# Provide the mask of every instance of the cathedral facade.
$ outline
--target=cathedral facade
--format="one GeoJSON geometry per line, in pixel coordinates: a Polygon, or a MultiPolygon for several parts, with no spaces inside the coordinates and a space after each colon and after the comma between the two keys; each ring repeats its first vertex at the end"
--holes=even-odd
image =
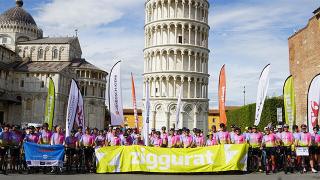
{"type": "Polygon", "coordinates": [[[209,33],[208,16],[210,3],[206,0],[148,0],[145,4],[145,38],[144,61],[144,88],[147,81],[150,85],[150,103],[151,107],[150,118],[150,128],[161,129],[164,125],[167,129],[175,126],[176,119],[177,103],[180,92],[180,87],[183,86],[182,96],[182,104],[180,112],[178,128],[186,127],[190,129],[194,128],[198,128],[206,131],[208,127],[208,80],[209,76],[208,71],[208,61],[209,57],[208,40],[209,33]]]}
{"type": "Polygon", "coordinates": [[[0,15],[0,123],[7,123],[21,125],[28,123],[42,123],[44,119],[45,109],[45,105],[50,77],[55,82],[56,98],[54,120],[54,124],[65,126],[66,114],[70,84],[72,77],[76,80],[84,98],[84,106],[86,126],[92,127],[103,128],[104,126],[106,106],[105,105],[105,97],[107,78],[108,73],[98,68],[85,60],[82,56],[82,50],[79,42],[78,37],[57,37],[53,38],[47,37],[43,37],[43,33],[31,15],[23,9],[23,0],[16,0],[16,6],[6,11],[0,15]]]}

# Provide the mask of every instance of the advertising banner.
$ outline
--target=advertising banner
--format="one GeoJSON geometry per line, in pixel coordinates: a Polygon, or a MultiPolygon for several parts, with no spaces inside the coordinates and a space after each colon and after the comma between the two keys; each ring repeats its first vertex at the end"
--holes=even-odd
{"type": "Polygon", "coordinates": [[[78,104],[79,94],[79,90],[76,82],[73,78],[72,80],[69,94],[68,103],[67,111],[66,122],[66,137],[70,136],[70,133],[73,127],[76,115],[78,104]]]}
{"type": "MultiPolygon", "coordinates": [[[[77,110],[76,112],[76,116],[75,120],[76,124],[77,127],[82,126],[80,127],[85,127],[85,123],[84,108],[84,103],[82,95],[80,90],[79,90],[77,110]]],[[[83,132],[85,132],[85,128],[83,128],[83,132]]]]}
{"type": "Polygon", "coordinates": [[[121,80],[121,71],[120,69],[121,61],[120,61],[116,63],[111,70],[110,74],[109,87],[109,106],[111,118],[111,125],[116,126],[123,125],[124,118],[123,115],[122,95],[121,80]]]}
{"type": "Polygon", "coordinates": [[[180,115],[181,111],[182,101],[181,102],[183,95],[183,84],[181,84],[180,87],[178,99],[176,111],[176,128],[179,128],[180,115]]]}
{"type": "Polygon", "coordinates": [[[145,97],[145,108],[143,123],[143,133],[145,144],[147,147],[149,144],[149,129],[150,113],[150,90],[149,81],[146,82],[145,97]]]}
{"type": "Polygon", "coordinates": [[[285,82],[283,90],[284,102],[284,103],[285,123],[289,125],[291,132],[292,130],[292,128],[295,123],[296,116],[296,112],[295,93],[294,88],[293,77],[291,76],[289,76],[285,82]]]}
{"type": "Polygon", "coordinates": [[[268,91],[270,77],[269,76],[270,69],[271,67],[269,63],[263,70],[260,76],[258,87],[256,103],[256,107],[255,120],[254,125],[258,126],[260,122],[260,120],[262,113],[265,100],[267,93],[267,89],[268,91]]]}
{"type": "Polygon", "coordinates": [[[46,101],[45,112],[45,123],[48,123],[49,127],[48,126],[49,130],[52,130],[53,124],[54,113],[55,105],[55,90],[54,83],[51,77],[49,80],[49,82],[48,93],[46,101]]]}
{"type": "Polygon", "coordinates": [[[24,146],[25,156],[27,166],[38,166],[36,167],[43,166],[48,166],[52,167],[53,166],[57,166],[61,167],[63,166],[64,154],[64,146],[62,145],[41,145],[33,143],[25,142],[23,146],[24,146]]]}
{"type": "Polygon", "coordinates": [[[223,67],[221,69],[219,79],[219,87],[218,91],[219,101],[219,109],[220,123],[228,124],[227,123],[227,119],[225,109],[226,91],[226,80],[225,69],[225,65],[223,65],[223,67]]]}
{"type": "Polygon", "coordinates": [[[319,124],[318,120],[319,114],[320,94],[320,75],[316,75],[311,82],[308,93],[308,126],[309,132],[313,132],[313,127],[314,127],[319,124]]]}
{"type": "Polygon", "coordinates": [[[133,74],[131,73],[132,89],[132,100],[134,113],[135,123],[135,128],[139,129],[139,122],[138,115],[137,104],[136,97],[135,86],[134,77],[133,79],[133,74]]]}
{"type": "Polygon", "coordinates": [[[247,171],[247,160],[248,146],[247,144],[235,145],[228,144],[230,145],[220,145],[208,147],[192,148],[179,149],[171,148],[146,147],[144,146],[128,146],[106,147],[95,150],[97,159],[97,173],[112,173],[135,172],[144,172],[167,173],[187,173],[210,172],[235,171],[247,171]]]}

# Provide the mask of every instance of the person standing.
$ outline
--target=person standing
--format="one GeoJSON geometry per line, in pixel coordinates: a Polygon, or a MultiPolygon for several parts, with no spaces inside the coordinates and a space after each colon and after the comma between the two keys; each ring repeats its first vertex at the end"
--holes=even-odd
{"type": "Polygon", "coordinates": [[[224,123],[221,123],[220,126],[221,131],[217,133],[218,140],[219,144],[228,144],[232,143],[230,141],[230,135],[228,131],[227,132],[226,127],[224,123]]]}

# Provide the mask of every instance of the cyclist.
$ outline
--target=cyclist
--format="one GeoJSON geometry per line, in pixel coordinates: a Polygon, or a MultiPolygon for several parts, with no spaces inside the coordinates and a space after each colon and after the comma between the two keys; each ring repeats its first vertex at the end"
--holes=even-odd
{"type": "Polygon", "coordinates": [[[108,144],[111,146],[120,146],[121,144],[121,138],[119,136],[118,132],[116,131],[116,127],[114,127],[112,131],[112,134],[110,135],[110,139],[108,139],[108,144]]]}
{"type": "MultiPolygon", "coordinates": [[[[252,129],[252,133],[249,134],[247,140],[250,146],[249,150],[250,154],[249,152],[250,161],[249,162],[250,166],[253,166],[254,163],[258,163],[259,168],[258,166],[260,172],[262,171],[261,164],[261,149],[260,149],[262,141],[262,133],[258,132],[257,127],[258,126],[253,126],[252,129]]],[[[252,167],[250,168],[254,168],[256,167],[252,167]]]]}
{"type": "Polygon", "coordinates": [[[86,127],[85,134],[83,134],[80,140],[80,147],[82,148],[82,152],[84,156],[84,164],[86,165],[87,169],[87,171],[92,172],[91,167],[92,167],[93,151],[94,145],[94,141],[93,137],[90,133],[90,129],[86,127]]]}
{"type": "Polygon", "coordinates": [[[204,137],[201,135],[201,131],[202,130],[198,129],[196,131],[195,141],[194,146],[197,147],[204,147],[205,145],[204,137]]]}
{"type": "Polygon", "coordinates": [[[138,134],[137,133],[136,138],[133,143],[135,145],[137,145],[144,146],[144,142],[142,137],[140,137],[142,136],[138,134]]]}
{"type": "Polygon", "coordinates": [[[34,128],[35,127],[31,126],[27,129],[26,130],[26,135],[24,141],[24,142],[37,143],[39,142],[39,138],[37,134],[35,134],[34,129],[34,128]]]}
{"type": "Polygon", "coordinates": [[[217,133],[218,140],[219,144],[230,144],[230,135],[228,131],[227,132],[226,127],[224,123],[221,123],[220,125],[221,131],[217,133]]]}
{"type": "Polygon", "coordinates": [[[64,145],[65,143],[65,137],[60,126],[57,126],[55,130],[56,130],[55,134],[54,132],[51,138],[51,143],[49,144],[54,145],[64,145]]]}
{"type": "Polygon", "coordinates": [[[80,125],[77,129],[77,131],[75,135],[75,136],[78,140],[79,142],[83,134],[83,127],[81,126],[80,125]]]}
{"type": "Polygon", "coordinates": [[[193,136],[190,134],[190,130],[189,129],[185,129],[185,135],[182,139],[183,147],[185,148],[189,148],[193,147],[194,143],[195,143],[194,140],[193,136]]]}
{"type": "Polygon", "coordinates": [[[162,130],[161,134],[162,144],[163,147],[167,147],[168,145],[168,135],[166,131],[166,127],[164,126],[160,129],[162,130]]]}
{"type": "Polygon", "coordinates": [[[95,147],[97,148],[104,147],[106,144],[106,138],[103,132],[103,130],[100,130],[98,135],[95,139],[95,147]]]}
{"type": "Polygon", "coordinates": [[[21,151],[22,138],[22,134],[19,129],[21,128],[18,126],[14,126],[13,125],[12,130],[10,133],[10,141],[11,145],[10,147],[11,163],[12,169],[18,168],[17,169],[17,171],[18,169],[20,174],[20,169],[19,168],[21,164],[21,151]]]}
{"type": "Polygon", "coordinates": [[[3,130],[0,135],[0,167],[3,172],[3,174],[7,174],[6,169],[7,165],[5,161],[6,161],[6,156],[10,143],[10,133],[9,131],[10,127],[9,125],[5,125],[5,128],[4,126],[3,130]],[[2,169],[3,168],[5,169],[2,169]]]}
{"type": "Polygon", "coordinates": [[[163,144],[163,140],[161,139],[161,135],[160,131],[156,131],[154,138],[152,139],[150,145],[154,147],[161,147],[163,144]]]}
{"type": "Polygon", "coordinates": [[[283,148],[283,150],[285,157],[285,163],[286,163],[284,168],[285,172],[288,172],[290,168],[291,173],[293,173],[293,165],[291,164],[292,148],[293,144],[294,146],[294,138],[293,133],[289,131],[289,125],[285,124],[283,127],[283,131],[280,135],[280,141],[283,148]]]}
{"type": "MultiPolygon", "coordinates": [[[[320,135],[319,133],[315,133],[314,136],[314,145],[316,149],[316,157],[317,161],[314,163],[317,163],[318,167],[318,171],[320,167],[320,135]]],[[[320,129],[318,128],[317,128],[318,130],[320,129]]]]}
{"type": "Polygon", "coordinates": [[[252,127],[245,127],[245,131],[244,134],[246,138],[246,140],[248,140],[250,135],[252,132],[252,127]]]}
{"type": "MultiPolygon", "coordinates": [[[[312,151],[312,148],[310,148],[312,145],[312,138],[311,133],[307,132],[307,125],[303,124],[302,126],[301,124],[301,131],[299,139],[296,139],[296,145],[300,147],[307,147],[309,148],[309,155],[312,154],[310,151],[312,151]]],[[[298,162],[300,165],[301,169],[301,173],[305,173],[306,171],[305,158],[303,157],[299,157],[298,155],[298,162]]],[[[314,173],[318,172],[314,169],[314,162],[312,158],[311,156],[309,161],[311,168],[312,172],[314,173]]]]}
{"type": "Polygon", "coordinates": [[[72,166],[72,164],[76,158],[77,153],[76,150],[78,146],[78,140],[75,136],[76,131],[75,130],[71,130],[70,136],[66,137],[65,143],[66,155],[67,167],[67,171],[70,171],[72,166]]]}
{"type": "Polygon", "coordinates": [[[234,133],[232,140],[232,144],[242,144],[246,143],[246,140],[245,135],[241,134],[241,129],[237,127],[236,127],[234,131],[235,131],[235,135],[234,133]]]}
{"type": "Polygon", "coordinates": [[[133,144],[133,140],[131,136],[127,133],[126,132],[123,136],[123,138],[121,138],[121,145],[126,146],[131,146],[133,144]]]}
{"type": "Polygon", "coordinates": [[[271,133],[271,131],[269,127],[265,127],[265,134],[263,137],[262,142],[262,146],[261,146],[265,151],[265,159],[266,173],[268,174],[270,170],[270,161],[271,163],[271,169],[275,174],[276,163],[275,159],[276,149],[275,149],[277,145],[277,138],[275,134],[271,133]]]}
{"type": "Polygon", "coordinates": [[[177,146],[176,140],[177,136],[176,137],[175,132],[173,128],[171,128],[169,132],[168,139],[168,146],[166,147],[171,148],[173,148],[177,146]]]}
{"type": "Polygon", "coordinates": [[[319,151],[318,144],[320,141],[320,135],[318,133],[319,129],[317,126],[313,128],[313,132],[311,133],[312,141],[312,146],[309,148],[313,149],[311,150],[311,154],[310,154],[312,159],[313,159],[315,165],[319,164],[318,163],[318,159],[319,161],[318,157],[319,151]]]}
{"type": "Polygon", "coordinates": [[[230,125],[231,130],[229,134],[230,134],[230,140],[232,143],[235,133],[236,126],[232,124],[231,127],[230,125]]]}
{"type": "Polygon", "coordinates": [[[48,131],[48,123],[44,123],[42,127],[44,128],[40,131],[39,135],[40,133],[39,138],[39,144],[50,144],[51,142],[52,133],[49,129],[48,131]]]}

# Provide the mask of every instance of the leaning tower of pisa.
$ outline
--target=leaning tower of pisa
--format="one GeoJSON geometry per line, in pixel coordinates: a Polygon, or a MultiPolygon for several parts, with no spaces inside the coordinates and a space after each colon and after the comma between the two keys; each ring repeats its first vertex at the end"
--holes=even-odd
{"type": "Polygon", "coordinates": [[[176,121],[176,114],[177,102],[180,92],[180,86],[183,86],[182,103],[179,121],[178,128],[186,127],[190,129],[195,128],[199,128],[206,131],[208,122],[208,60],[209,56],[208,41],[209,31],[208,18],[209,2],[206,0],[147,0],[145,4],[145,38],[144,61],[144,88],[147,81],[150,85],[150,102],[151,106],[150,119],[150,128],[160,129],[163,125],[168,128],[172,128],[176,121]]]}

